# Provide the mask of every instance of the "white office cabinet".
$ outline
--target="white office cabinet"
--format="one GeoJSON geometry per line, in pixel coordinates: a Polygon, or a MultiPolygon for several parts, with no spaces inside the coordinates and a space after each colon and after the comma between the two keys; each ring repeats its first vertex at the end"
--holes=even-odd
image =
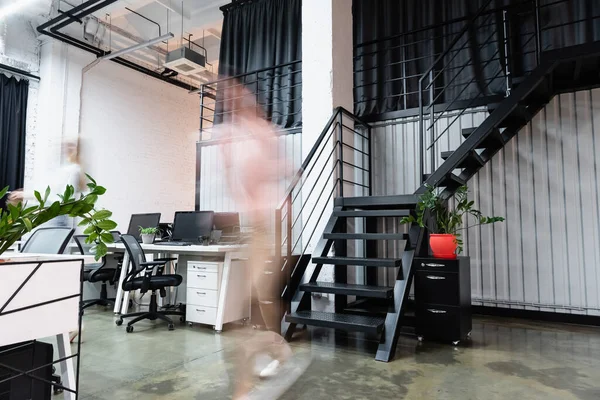
{"type": "Polygon", "coordinates": [[[214,326],[217,331],[221,330],[224,323],[242,320],[249,317],[249,301],[251,290],[251,283],[244,263],[239,261],[231,261],[228,269],[225,262],[218,262],[188,261],[187,274],[186,301],[186,320],[191,324],[196,323],[214,326]]]}

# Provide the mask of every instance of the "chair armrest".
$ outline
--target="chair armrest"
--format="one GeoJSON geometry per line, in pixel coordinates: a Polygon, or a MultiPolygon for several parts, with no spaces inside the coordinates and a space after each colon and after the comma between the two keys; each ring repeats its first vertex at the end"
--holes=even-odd
{"type": "Polygon", "coordinates": [[[167,261],[148,261],[150,262],[146,262],[140,263],[141,268],[142,267],[151,267],[158,266],[166,264],[167,261]]]}
{"type": "Polygon", "coordinates": [[[155,258],[154,261],[164,261],[166,264],[166,262],[175,261],[178,259],[176,258],[155,258]]]}

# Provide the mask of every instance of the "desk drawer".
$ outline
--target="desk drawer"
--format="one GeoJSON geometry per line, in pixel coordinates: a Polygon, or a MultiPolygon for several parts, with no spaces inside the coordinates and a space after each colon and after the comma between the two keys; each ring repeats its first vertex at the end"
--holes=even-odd
{"type": "Polygon", "coordinates": [[[418,305],[416,312],[417,322],[416,330],[417,335],[433,339],[438,339],[446,342],[462,340],[468,335],[471,330],[471,312],[470,308],[433,305],[426,305],[418,305]]]}
{"type": "Polygon", "coordinates": [[[190,308],[195,305],[211,307],[217,307],[218,303],[218,290],[212,290],[192,288],[187,288],[187,294],[186,301],[190,308]]]}
{"type": "Polygon", "coordinates": [[[456,306],[460,305],[460,297],[459,274],[453,273],[436,272],[430,271],[417,271],[415,275],[415,296],[419,304],[425,303],[456,306]]]}
{"type": "Polygon", "coordinates": [[[214,290],[218,290],[219,286],[219,274],[210,272],[194,272],[188,271],[187,284],[187,288],[193,288],[214,290]]]}
{"type": "Polygon", "coordinates": [[[415,258],[416,267],[417,271],[425,270],[426,271],[449,272],[457,273],[459,270],[459,265],[460,259],[444,259],[422,258],[415,258]]]}
{"type": "Polygon", "coordinates": [[[188,265],[188,271],[189,273],[200,272],[208,272],[217,273],[219,270],[220,263],[207,263],[189,262],[188,265]]]}
{"type": "Polygon", "coordinates": [[[217,309],[218,308],[202,306],[188,304],[186,307],[186,318],[187,322],[198,323],[203,324],[214,325],[216,321],[217,309]]]}

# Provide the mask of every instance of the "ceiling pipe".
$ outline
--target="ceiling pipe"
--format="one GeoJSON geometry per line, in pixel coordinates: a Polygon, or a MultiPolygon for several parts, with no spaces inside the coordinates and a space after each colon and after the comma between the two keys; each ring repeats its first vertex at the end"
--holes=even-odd
{"type": "Polygon", "coordinates": [[[156,38],[124,49],[114,52],[105,55],[99,58],[99,60],[110,60],[115,58],[150,46],[175,37],[173,33],[169,33],[164,35],[163,35],[156,38]]]}

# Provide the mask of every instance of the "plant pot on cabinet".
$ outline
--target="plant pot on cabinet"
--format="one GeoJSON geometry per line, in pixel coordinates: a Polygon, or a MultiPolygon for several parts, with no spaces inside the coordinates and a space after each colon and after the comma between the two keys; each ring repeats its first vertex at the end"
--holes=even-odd
{"type": "Polygon", "coordinates": [[[155,234],[142,234],[142,242],[145,244],[151,244],[153,243],[155,238],[155,234]]]}
{"type": "Polygon", "coordinates": [[[437,258],[452,259],[457,259],[456,250],[458,246],[456,240],[456,236],[452,234],[430,234],[429,244],[433,254],[433,257],[437,258]]]}

